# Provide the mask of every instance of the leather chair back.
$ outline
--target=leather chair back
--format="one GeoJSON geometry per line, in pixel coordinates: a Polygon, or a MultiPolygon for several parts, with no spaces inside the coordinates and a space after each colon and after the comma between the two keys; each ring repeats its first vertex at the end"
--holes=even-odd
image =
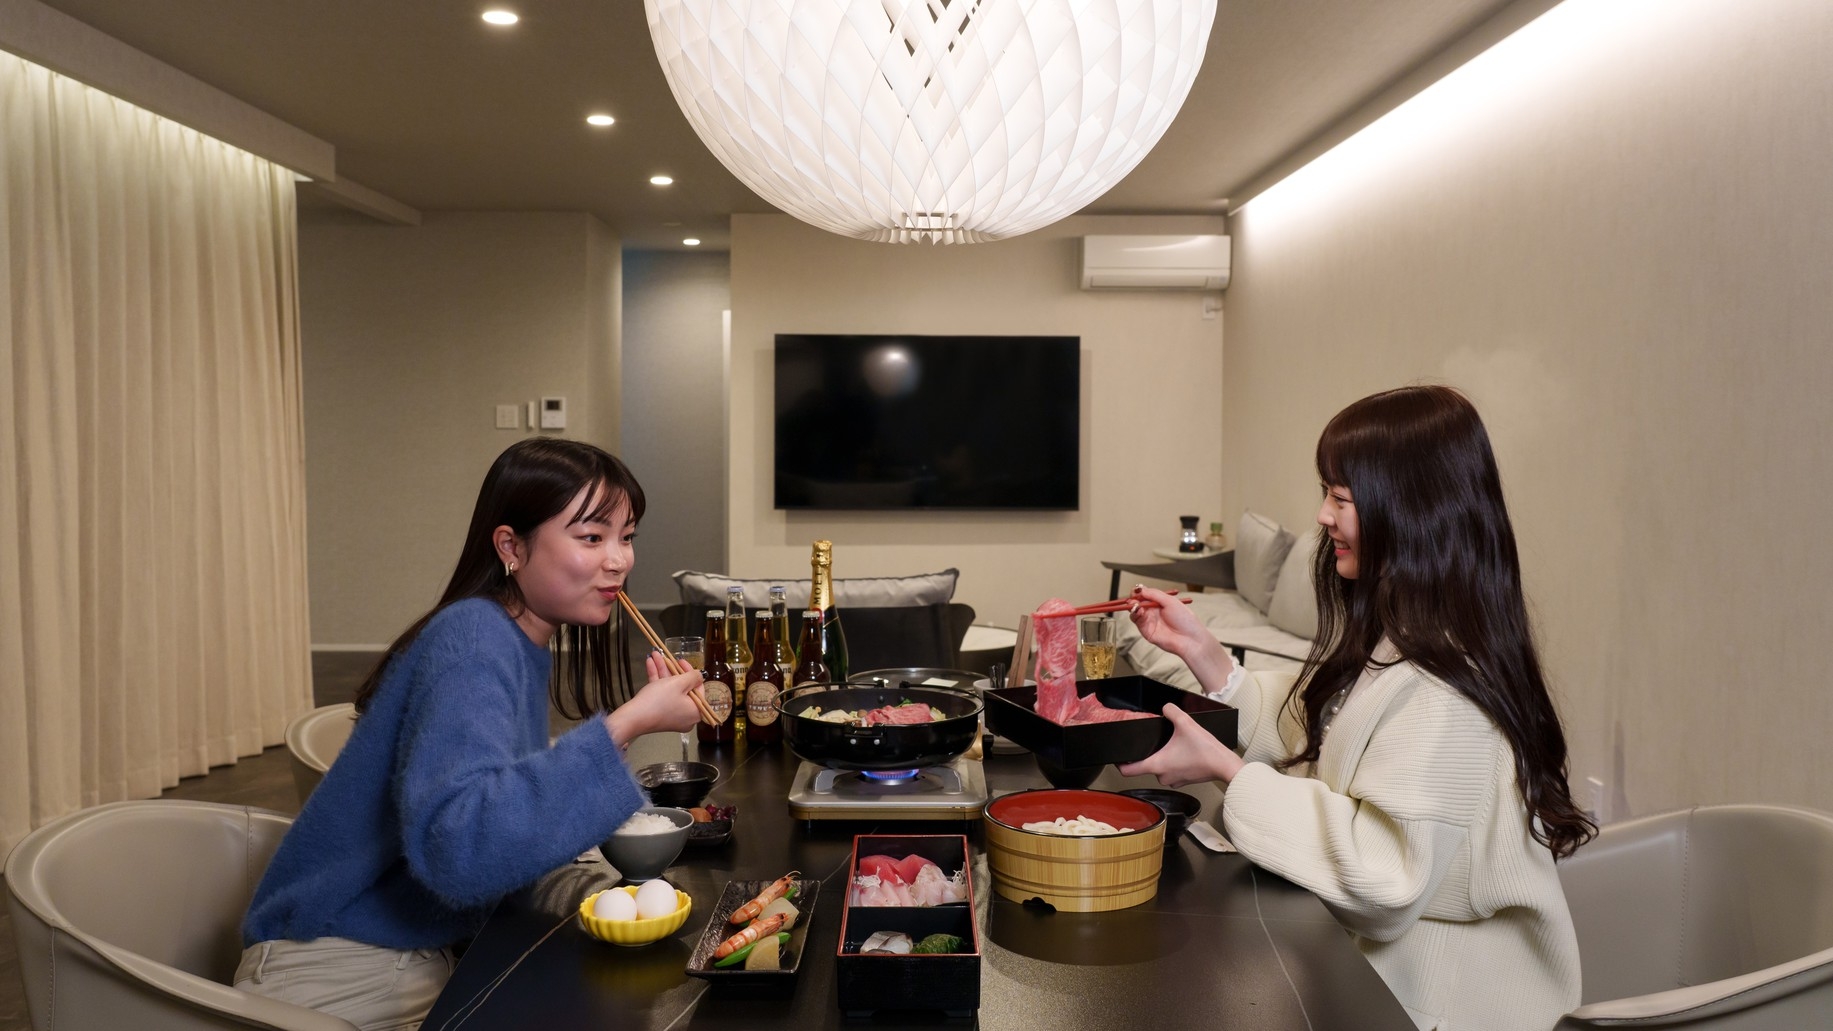
{"type": "Polygon", "coordinates": [[[348,1022],[297,1006],[241,992],[229,986],[241,953],[240,925],[253,891],[291,821],[285,815],[252,808],[181,800],[119,802],[78,812],[33,831],[7,857],[5,880],[28,1005],[36,1031],[109,1027],[145,1029],[219,1027],[349,1029],[348,1022]]]}
{"type": "Polygon", "coordinates": [[[356,713],[352,702],[318,707],[297,717],[285,727],[285,741],[289,753],[297,793],[302,806],[333,763],[352,733],[356,713]]]}
{"type": "Polygon", "coordinates": [[[1593,1028],[1628,1019],[1636,1027],[1751,1028],[1833,1026],[1833,894],[1824,887],[1833,883],[1833,816],[1799,808],[1761,805],[1725,805],[1660,814],[1608,826],[1559,868],[1580,944],[1584,1006],[1561,1023],[1561,1028],[1593,1028]]]}
{"type": "MultiPolygon", "coordinates": [[[[842,621],[848,645],[849,664],[855,670],[914,667],[933,668],[957,668],[960,664],[960,646],[976,615],[972,606],[954,602],[943,604],[885,607],[850,607],[843,610],[842,621]]],[[[664,609],[656,625],[665,636],[704,635],[706,607],[674,605],[664,609]]],[[[792,634],[800,631],[800,614],[791,613],[792,634]]],[[[760,613],[753,611],[747,614],[754,620],[760,613]]]]}

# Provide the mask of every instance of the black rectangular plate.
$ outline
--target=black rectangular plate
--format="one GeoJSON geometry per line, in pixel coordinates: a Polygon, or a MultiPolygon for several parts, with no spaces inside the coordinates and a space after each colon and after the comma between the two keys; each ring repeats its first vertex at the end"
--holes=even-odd
{"type": "Polygon", "coordinates": [[[729,968],[713,967],[713,954],[721,942],[741,928],[728,924],[727,918],[771,884],[772,880],[732,881],[727,883],[687,964],[686,974],[705,979],[714,987],[759,991],[764,994],[787,994],[793,989],[806,948],[806,939],[821,884],[819,880],[794,880],[798,895],[791,900],[802,914],[790,931],[791,937],[784,949],[789,962],[788,968],[774,971],[750,971],[744,969],[742,962],[729,968]]]}
{"type": "MultiPolygon", "coordinates": [[[[1163,716],[1065,727],[1043,718],[1035,710],[1037,690],[1035,686],[994,689],[984,692],[986,726],[995,733],[1068,769],[1138,761],[1152,754],[1170,740],[1173,726],[1163,716]]],[[[1229,748],[1237,745],[1238,711],[1203,695],[1187,692],[1141,675],[1077,682],[1078,696],[1094,693],[1106,706],[1157,714],[1165,703],[1175,703],[1229,748]]]]}

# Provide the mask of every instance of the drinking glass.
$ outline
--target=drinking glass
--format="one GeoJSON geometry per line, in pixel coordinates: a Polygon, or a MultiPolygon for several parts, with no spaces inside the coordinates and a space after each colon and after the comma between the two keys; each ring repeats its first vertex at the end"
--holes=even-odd
{"type": "Polygon", "coordinates": [[[704,642],[702,636],[673,636],[665,639],[664,644],[670,654],[687,665],[700,670],[705,669],[704,642]]]}
{"type": "Polygon", "coordinates": [[[1079,657],[1084,680],[1106,679],[1112,677],[1117,657],[1118,623],[1110,615],[1086,615],[1078,620],[1079,657]]]}

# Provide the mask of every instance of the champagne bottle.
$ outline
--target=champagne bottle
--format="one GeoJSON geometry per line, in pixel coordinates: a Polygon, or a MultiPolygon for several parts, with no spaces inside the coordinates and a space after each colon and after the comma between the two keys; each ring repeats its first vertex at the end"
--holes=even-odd
{"type": "Polygon", "coordinates": [[[702,742],[730,742],[736,739],[734,696],[736,682],[728,657],[725,613],[717,609],[709,609],[706,615],[705,644],[705,667],[703,671],[703,690],[710,709],[719,722],[711,725],[703,721],[697,725],[697,735],[702,742]]]}
{"type": "Polygon", "coordinates": [[[741,586],[728,587],[725,618],[727,641],[727,660],[732,669],[735,687],[734,704],[737,733],[742,737],[747,725],[745,690],[754,659],[747,641],[744,590],[741,586]]]}
{"type": "Polygon", "coordinates": [[[811,560],[813,585],[810,606],[822,612],[822,660],[828,668],[829,678],[834,683],[845,683],[850,668],[844,634],[834,599],[832,583],[832,543],[827,540],[816,540],[813,545],[813,552],[811,560]]]}
{"type": "Polygon", "coordinates": [[[748,673],[744,696],[747,716],[746,738],[752,745],[769,745],[781,740],[782,730],[776,704],[785,684],[785,675],[772,618],[758,618],[756,637],[752,650],[753,662],[748,673]]]}
{"type": "Polygon", "coordinates": [[[797,660],[791,683],[796,686],[813,683],[825,683],[829,681],[829,672],[822,658],[822,616],[819,609],[809,608],[803,612],[802,631],[797,650],[797,660]]]}

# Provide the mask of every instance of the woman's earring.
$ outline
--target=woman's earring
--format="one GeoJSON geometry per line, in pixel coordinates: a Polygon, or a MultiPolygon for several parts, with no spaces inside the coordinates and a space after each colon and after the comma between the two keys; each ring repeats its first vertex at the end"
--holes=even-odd
{"type": "Polygon", "coordinates": [[[513,575],[518,567],[514,561],[505,561],[504,566],[505,577],[513,575]]]}

